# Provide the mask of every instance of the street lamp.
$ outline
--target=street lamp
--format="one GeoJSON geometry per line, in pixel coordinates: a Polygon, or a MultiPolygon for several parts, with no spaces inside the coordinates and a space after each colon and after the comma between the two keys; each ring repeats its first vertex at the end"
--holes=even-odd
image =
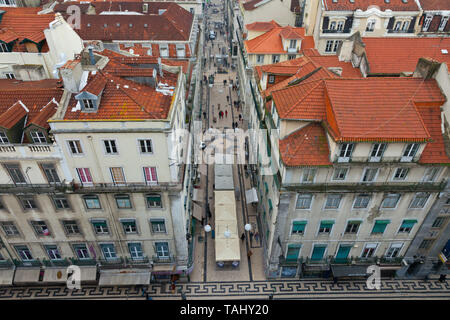
{"type": "Polygon", "coordinates": [[[205,232],[209,233],[212,229],[210,225],[208,224],[204,226],[204,228],[205,232]]]}
{"type": "Polygon", "coordinates": [[[251,223],[250,225],[249,223],[245,225],[244,228],[246,231],[251,231],[252,228],[251,223]]]}

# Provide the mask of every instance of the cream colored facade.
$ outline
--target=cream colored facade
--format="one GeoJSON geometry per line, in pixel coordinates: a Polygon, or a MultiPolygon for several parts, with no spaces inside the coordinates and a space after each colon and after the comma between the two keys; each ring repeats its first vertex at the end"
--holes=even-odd
{"type": "Polygon", "coordinates": [[[274,20],[282,26],[288,26],[286,25],[294,26],[296,17],[295,13],[291,12],[290,7],[291,3],[290,1],[272,0],[262,0],[255,9],[251,10],[246,10],[243,5],[242,1],[240,1],[240,7],[244,25],[250,24],[256,22],[268,22],[274,20]]]}

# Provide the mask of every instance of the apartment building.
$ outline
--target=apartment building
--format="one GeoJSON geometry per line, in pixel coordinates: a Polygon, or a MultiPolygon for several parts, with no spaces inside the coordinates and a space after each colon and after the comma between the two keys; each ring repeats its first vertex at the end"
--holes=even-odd
{"type": "Polygon", "coordinates": [[[447,166],[450,160],[445,152],[444,138],[439,129],[442,120],[440,109],[446,100],[435,80],[412,78],[322,79],[302,83],[270,92],[272,99],[266,106],[265,126],[272,132],[257,147],[259,174],[257,180],[261,219],[264,231],[266,274],[269,278],[283,277],[336,276],[364,275],[366,266],[376,263],[381,266],[383,276],[392,276],[402,267],[401,260],[437,197],[444,188],[448,178],[447,166]]]}
{"type": "Polygon", "coordinates": [[[75,54],[79,54],[83,47],[82,40],[64,20],[61,15],[57,14],[37,14],[40,8],[24,8],[0,7],[0,77],[5,79],[34,80],[51,79],[57,78],[57,67],[63,64],[69,59],[73,59],[75,54]]]}
{"type": "Polygon", "coordinates": [[[314,33],[316,47],[321,54],[336,54],[337,50],[344,40],[354,33],[359,31],[362,37],[393,37],[398,38],[405,37],[409,37],[416,34],[421,13],[419,6],[414,0],[378,0],[374,1],[352,0],[324,0],[319,5],[314,33]]]}
{"type": "MultiPolygon", "coordinates": [[[[99,285],[126,284],[145,284],[151,281],[167,280],[174,276],[185,278],[193,268],[192,247],[190,240],[190,179],[186,178],[190,171],[182,160],[188,156],[188,149],[176,130],[185,128],[185,78],[180,68],[156,63],[145,68],[124,64],[105,55],[85,51],[79,58],[67,62],[60,70],[65,86],[56,112],[49,121],[51,135],[59,152],[59,180],[71,182],[50,192],[36,183],[44,179],[44,171],[23,168],[23,160],[19,158],[22,169],[31,178],[22,182],[34,197],[34,201],[24,197],[23,208],[19,207],[16,192],[8,188],[12,194],[3,200],[9,212],[2,219],[12,220],[17,228],[29,229],[34,228],[35,232],[24,230],[19,234],[9,237],[10,227],[5,226],[3,240],[12,256],[4,258],[13,260],[15,265],[43,274],[47,279],[29,277],[23,282],[59,282],[50,267],[58,267],[63,274],[70,263],[82,267],[82,280],[98,281],[99,285]]],[[[17,173],[14,168],[5,167],[8,186],[17,173]]]]}

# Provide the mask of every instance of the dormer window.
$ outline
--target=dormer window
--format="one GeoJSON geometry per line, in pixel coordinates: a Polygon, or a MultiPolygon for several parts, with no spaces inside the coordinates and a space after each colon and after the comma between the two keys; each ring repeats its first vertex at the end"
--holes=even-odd
{"type": "Polygon", "coordinates": [[[7,136],[5,132],[4,131],[0,131],[0,144],[9,144],[9,141],[7,136]]]}
{"type": "Polygon", "coordinates": [[[343,21],[339,21],[337,24],[337,29],[338,31],[342,31],[344,27],[344,23],[343,21]]]}
{"type": "Polygon", "coordinates": [[[169,55],[168,48],[167,44],[166,46],[162,46],[161,44],[160,49],[160,53],[161,57],[168,57],[169,55]]]}
{"type": "Polygon", "coordinates": [[[433,18],[434,17],[430,15],[426,15],[423,25],[423,31],[427,31],[430,25],[433,18]]]}
{"type": "Polygon", "coordinates": [[[290,40],[289,48],[291,49],[295,49],[297,45],[297,40],[290,40]]]}
{"type": "Polygon", "coordinates": [[[352,152],[354,148],[354,144],[352,143],[345,143],[341,145],[341,147],[339,155],[338,162],[349,162],[352,152]]]}
{"type": "Polygon", "coordinates": [[[380,143],[373,144],[373,145],[371,153],[369,160],[371,162],[379,162],[386,148],[386,144],[382,143],[380,143]]]}
{"type": "Polygon", "coordinates": [[[372,19],[370,21],[369,19],[367,23],[366,30],[367,32],[371,32],[374,31],[375,26],[376,22],[376,20],[372,19]]]}
{"type": "Polygon", "coordinates": [[[34,143],[38,144],[42,143],[46,143],[47,141],[45,136],[43,132],[41,131],[35,130],[30,132],[31,137],[34,143]]]}
{"type": "Polygon", "coordinates": [[[82,102],[84,106],[84,110],[87,111],[94,111],[95,109],[95,104],[93,100],[87,99],[83,99],[82,102]]]}
{"type": "Polygon", "coordinates": [[[410,162],[416,154],[419,148],[419,144],[413,143],[412,144],[408,144],[405,149],[405,150],[401,159],[402,162],[410,162]]]}
{"type": "Polygon", "coordinates": [[[7,44],[3,42],[0,42],[0,52],[9,52],[9,50],[7,44]]]}
{"type": "Polygon", "coordinates": [[[439,30],[440,31],[444,31],[445,28],[449,19],[449,16],[446,16],[442,17],[439,27],[438,31],[439,30]]]}
{"type": "Polygon", "coordinates": [[[177,57],[185,57],[185,50],[184,46],[177,46],[177,57]]]}

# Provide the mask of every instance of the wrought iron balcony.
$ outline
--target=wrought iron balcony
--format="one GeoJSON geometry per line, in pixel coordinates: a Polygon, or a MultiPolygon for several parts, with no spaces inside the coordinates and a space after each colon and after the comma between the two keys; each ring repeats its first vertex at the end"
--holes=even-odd
{"type": "Polygon", "coordinates": [[[84,259],[70,258],[70,260],[73,265],[82,266],[95,266],[97,263],[98,262],[94,259],[84,259]]]}
{"type": "Polygon", "coordinates": [[[134,183],[130,182],[131,183],[125,182],[127,183],[104,183],[82,184],[75,183],[73,190],[76,193],[86,193],[84,192],[102,193],[132,192],[173,191],[179,191],[182,187],[182,183],[170,182],[160,182],[153,184],[140,183],[138,182],[134,183]]]}
{"type": "Polygon", "coordinates": [[[0,269],[9,269],[13,267],[14,265],[14,264],[11,260],[7,259],[9,260],[0,260],[0,269]]]}
{"type": "Polygon", "coordinates": [[[73,187],[73,183],[65,180],[59,183],[35,184],[26,183],[24,184],[13,184],[15,183],[7,184],[0,184],[0,192],[5,193],[33,193],[37,192],[42,193],[61,192],[65,193],[69,191],[72,191],[73,187]]]}
{"type": "Polygon", "coordinates": [[[417,155],[413,157],[404,157],[400,156],[394,157],[388,157],[384,156],[382,157],[360,156],[343,157],[335,156],[333,162],[338,163],[409,163],[416,162],[420,159],[420,155],[417,155]]]}
{"type": "Polygon", "coordinates": [[[174,263],[175,261],[175,257],[172,255],[165,257],[158,256],[154,256],[152,257],[153,263],[168,263],[166,264],[174,263]]]}
{"type": "Polygon", "coordinates": [[[42,265],[42,263],[38,260],[40,259],[31,260],[27,261],[23,261],[14,259],[13,261],[16,266],[19,267],[41,267],[42,265]]]}
{"type": "Polygon", "coordinates": [[[120,257],[116,257],[118,258],[104,259],[99,259],[100,266],[103,268],[116,268],[120,267],[124,265],[124,258],[120,257]]]}
{"type": "Polygon", "coordinates": [[[350,258],[332,258],[330,262],[332,264],[344,264],[349,265],[374,264],[377,262],[378,258],[374,257],[370,258],[352,257],[348,257],[350,258]]]}
{"type": "Polygon", "coordinates": [[[126,257],[125,259],[127,264],[130,265],[140,267],[146,267],[150,266],[150,259],[147,257],[143,257],[139,259],[135,258],[130,258],[126,257]]]}
{"type": "Polygon", "coordinates": [[[45,259],[41,262],[47,267],[62,267],[69,266],[70,264],[69,260],[65,259],[55,260],[49,260],[45,259]]]}
{"type": "Polygon", "coordinates": [[[302,257],[296,258],[287,258],[283,256],[280,256],[279,259],[279,263],[283,265],[299,265],[303,263],[303,259],[302,257]]]}
{"type": "Polygon", "coordinates": [[[328,264],[330,262],[328,258],[326,258],[318,260],[313,260],[310,258],[306,258],[305,263],[309,265],[321,265],[328,264]]]}
{"type": "Polygon", "coordinates": [[[383,257],[379,259],[379,264],[385,264],[394,265],[398,265],[402,263],[403,257],[395,257],[393,258],[383,257]]]}
{"type": "Polygon", "coordinates": [[[349,28],[340,30],[334,29],[326,29],[322,30],[322,33],[326,33],[343,34],[350,33],[351,29],[350,30],[349,28]]]}

